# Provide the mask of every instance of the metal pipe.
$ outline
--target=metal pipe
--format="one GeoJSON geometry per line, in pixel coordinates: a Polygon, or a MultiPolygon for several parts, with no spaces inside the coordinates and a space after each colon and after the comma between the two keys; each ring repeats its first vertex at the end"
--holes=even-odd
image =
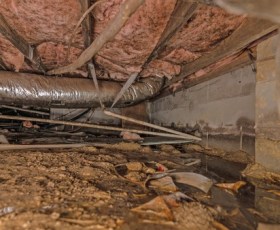
{"type": "Polygon", "coordinates": [[[47,144],[39,145],[41,144],[33,145],[28,145],[10,144],[1,144],[0,147],[0,151],[18,150],[26,150],[33,149],[31,150],[40,149],[59,149],[76,148],[81,148],[83,147],[94,146],[90,144],[80,143],[77,144],[47,144]]]}
{"type": "Polygon", "coordinates": [[[7,120],[17,120],[24,121],[39,122],[53,124],[67,125],[71,126],[89,128],[100,129],[105,130],[118,131],[122,132],[124,131],[141,134],[147,135],[160,136],[174,138],[181,139],[185,139],[189,140],[189,138],[184,137],[169,133],[155,132],[140,130],[132,129],[128,129],[116,127],[99,125],[86,123],[74,122],[56,120],[28,117],[12,116],[4,115],[0,115],[0,119],[7,120]]]}
{"type": "MultiPolygon", "coordinates": [[[[24,105],[52,108],[84,108],[99,107],[98,93],[91,79],[78,78],[56,77],[49,77],[25,73],[17,73],[2,71],[0,71],[0,104],[3,105],[26,106],[24,105]]],[[[124,107],[141,102],[158,94],[164,83],[164,80],[159,78],[146,78],[131,86],[115,106],[118,107],[124,107]]],[[[100,97],[105,106],[111,105],[119,91],[120,91],[122,87],[121,83],[108,81],[99,81],[100,97]]]]}
{"type": "Polygon", "coordinates": [[[110,111],[105,110],[104,113],[105,114],[109,116],[110,116],[124,120],[129,121],[133,123],[134,123],[145,126],[159,130],[170,133],[183,137],[187,138],[191,140],[201,141],[201,138],[195,137],[195,136],[184,133],[167,128],[156,125],[142,121],[136,119],[121,115],[114,113],[110,111]]]}
{"type": "Polygon", "coordinates": [[[20,111],[30,113],[37,114],[41,115],[48,116],[51,114],[49,113],[40,111],[28,109],[21,108],[12,106],[0,105],[0,108],[4,108],[9,109],[16,111],[20,111]]]}

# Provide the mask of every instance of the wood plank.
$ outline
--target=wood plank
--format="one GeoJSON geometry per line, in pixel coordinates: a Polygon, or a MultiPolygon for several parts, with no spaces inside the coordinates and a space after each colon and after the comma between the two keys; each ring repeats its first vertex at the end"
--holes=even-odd
{"type": "Polygon", "coordinates": [[[35,48],[34,48],[12,28],[10,26],[2,14],[0,14],[0,33],[14,45],[30,62],[32,66],[35,70],[39,70],[45,73],[44,69],[45,69],[35,48]]]}
{"type": "Polygon", "coordinates": [[[252,16],[255,17],[266,19],[273,21],[277,23],[280,23],[280,1],[270,0],[220,0],[216,0],[216,3],[221,7],[229,11],[230,12],[240,14],[247,14],[252,16]]]}
{"type": "MultiPolygon", "coordinates": [[[[89,47],[92,41],[91,37],[92,31],[92,22],[93,22],[90,14],[88,14],[84,21],[82,23],[82,27],[84,39],[84,44],[85,48],[89,47]]],[[[82,13],[86,12],[90,6],[90,0],[80,0],[81,8],[82,13]]]]}
{"type": "Polygon", "coordinates": [[[66,66],[65,66],[46,72],[50,75],[54,75],[72,72],[81,67],[86,63],[92,59],[102,48],[107,42],[112,40],[123,27],[128,20],[132,15],[145,1],[143,0],[125,0],[120,6],[119,12],[115,16],[107,25],[101,33],[95,39],[87,49],[83,51],[81,55],[72,63],[66,66]]]}
{"type": "MultiPolygon", "coordinates": [[[[189,79],[185,79],[183,84],[182,87],[178,88],[175,92],[179,92],[182,90],[189,88],[206,81],[213,79],[217,77],[236,70],[240,68],[242,68],[251,64],[253,64],[247,52],[243,52],[241,55],[230,63],[220,67],[200,77],[192,78],[191,79],[192,75],[189,76],[189,79]]],[[[161,94],[152,100],[153,101],[154,101],[160,98],[165,97],[173,93],[167,88],[161,93],[161,94]]],[[[257,50],[253,49],[253,55],[256,56],[256,51],[257,50]]]]}
{"type": "Polygon", "coordinates": [[[7,66],[6,65],[3,61],[1,57],[0,58],[0,69],[4,70],[8,70],[7,66]]]}
{"type": "Polygon", "coordinates": [[[184,0],[178,0],[169,21],[168,22],[165,29],[162,34],[156,46],[147,60],[143,67],[143,69],[153,60],[158,57],[158,56],[163,50],[172,37],[186,24],[193,15],[196,10],[198,6],[198,4],[194,2],[187,2],[184,0]]]}
{"type": "MultiPolygon", "coordinates": [[[[200,77],[192,79],[187,79],[184,85],[184,87],[189,88],[196,85],[209,80],[216,78],[217,76],[221,76],[228,73],[232,72],[236,70],[244,67],[250,65],[252,65],[252,69],[254,68],[254,64],[250,58],[248,52],[244,52],[237,58],[231,63],[228,64],[223,66],[200,77]]],[[[256,50],[254,50],[255,51],[253,54],[255,58],[256,56],[256,50]]]]}
{"type": "Polygon", "coordinates": [[[231,36],[226,39],[218,46],[211,52],[194,61],[183,66],[180,74],[167,83],[167,87],[178,81],[183,79],[192,74],[218,61],[222,59],[233,55],[239,52],[247,47],[255,41],[272,32],[277,30],[278,26],[275,24],[265,20],[259,19],[248,18],[231,36]]]}

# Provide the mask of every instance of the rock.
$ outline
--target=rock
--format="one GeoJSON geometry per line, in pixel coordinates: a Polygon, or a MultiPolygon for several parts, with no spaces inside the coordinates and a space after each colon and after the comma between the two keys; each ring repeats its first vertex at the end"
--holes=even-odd
{"type": "Polygon", "coordinates": [[[153,151],[150,146],[144,146],[146,147],[142,147],[140,151],[141,152],[147,154],[154,152],[153,151]]]}
{"type": "Polygon", "coordinates": [[[80,177],[87,179],[94,178],[95,174],[95,170],[91,167],[87,166],[84,167],[79,169],[77,173],[78,173],[80,177]]]}
{"type": "Polygon", "coordinates": [[[94,153],[98,151],[96,147],[92,146],[87,146],[89,147],[83,147],[82,150],[86,152],[94,152],[94,153]]]}
{"type": "Polygon", "coordinates": [[[140,145],[137,143],[130,143],[120,142],[122,143],[113,144],[109,144],[104,147],[107,149],[111,149],[123,151],[139,151],[141,149],[141,145],[140,145]]]}
{"type": "Polygon", "coordinates": [[[179,227],[178,229],[193,229],[208,230],[212,230],[217,229],[211,224],[215,221],[212,215],[208,209],[204,206],[197,202],[192,202],[190,203],[185,203],[178,207],[178,208],[174,209],[174,212],[173,212],[175,220],[179,227]]]}
{"type": "Polygon", "coordinates": [[[192,151],[197,152],[203,152],[204,150],[204,149],[201,145],[197,144],[187,144],[183,145],[183,148],[185,151],[186,152],[192,151]]]}
{"type": "Polygon", "coordinates": [[[131,171],[141,171],[143,168],[143,164],[139,162],[130,162],[125,164],[128,170],[131,171]]]}
{"type": "Polygon", "coordinates": [[[148,188],[152,188],[156,190],[159,190],[165,192],[173,192],[177,191],[177,188],[175,184],[174,183],[172,178],[168,176],[162,178],[154,180],[150,180],[147,186],[148,188]]]}
{"type": "Polygon", "coordinates": [[[55,220],[59,219],[60,215],[59,213],[55,212],[54,212],[50,215],[51,219],[55,220]]]}
{"type": "Polygon", "coordinates": [[[171,145],[160,145],[160,150],[164,152],[171,152],[177,149],[174,148],[176,147],[174,147],[171,145]]]}
{"type": "Polygon", "coordinates": [[[172,212],[164,200],[164,198],[160,196],[159,196],[154,199],[138,207],[132,209],[132,211],[137,213],[141,215],[142,217],[150,219],[163,219],[171,221],[175,220],[174,219],[172,212]]]}
{"type": "Polygon", "coordinates": [[[179,150],[175,149],[173,150],[172,150],[171,154],[174,155],[180,155],[181,153],[179,150]]]}
{"type": "Polygon", "coordinates": [[[132,171],[125,175],[125,179],[126,178],[132,182],[139,182],[144,181],[142,180],[146,177],[145,176],[143,173],[135,172],[137,171],[132,171]]]}
{"type": "Polygon", "coordinates": [[[123,133],[122,131],[120,135],[124,140],[131,141],[140,141],[144,139],[139,136],[141,135],[138,135],[138,134],[125,131],[123,131],[123,133]]]}

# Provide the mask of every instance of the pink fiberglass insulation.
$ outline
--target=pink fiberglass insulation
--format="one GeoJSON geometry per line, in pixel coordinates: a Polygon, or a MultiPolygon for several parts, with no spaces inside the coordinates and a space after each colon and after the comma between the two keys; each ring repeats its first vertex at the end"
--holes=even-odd
{"type": "Polygon", "coordinates": [[[47,68],[50,69],[56,68],[58,66],[63,66],[68,64],[72,62],[81,54],[82,50],[82,49],[77,48],[73,47],[70,48],[69,56],[67,58],[67,54],[68,46],[61,43],[48,42],[44,42],[37,46],[37,50],[39,55],[40,56],[42,61],[47,68]]]}
{"type": "MultiPolygon", "coordinates": [[[[47,69],[57,68],[77,59],[84,48],[83,37],[80,28],[73,42],[68,61],[66,60],[67,44],[76,24],[82,15],[81,8],[79,0],[50,0],[46,1],[38,0],[1,0],[0,12],[14,30],[28,42],[35,46],[43,62],[47,69]]],[[[126,80],[131,74],[139,71],[155,47],[169,19],[176,4],[176,0],[146,0],[144,4],[136,11],[113,40],[107,43],[98,53],[94,59],[97,65],[97,74],[101,73],[109,79],[126,80]]],[[[169,42],[165,49],[156,60],[152,61],[148,67],[143,73],[143,77],[154,76],[165,76],[172,77],[180,73],[181,65],[193,61],[212,49],[222,40],[229,36],[242,22],[244,18],[231,15],[219,8],[208,6],[200,6],[192,18],[169,42]]],[[[107,0],[100,3],[92,12],[93,20],[93,39],[101,33],[112,18],[117,14],[120,4],[125,0],[107,0]]],[[[23,55],[8,41],[0,36],[0,51],[1,57],[9,69],[13,71],[23,71],[28,67],[23,62],[23,55]]],[[[83,67],[81,71],[75,72],[80,75],[88,76],[83,67]]]]}
{"type": "MultiPolygon", "coordinates": [[[[176,4],[176,0],[147,0],[130,19],[114,40],[106,44],[106,45],[98,54],[95,59],[98,64],[108,71],[112,78],[117,78],[123,76],[127,77],[131,74],[140,71],[142,66],[155,47],[165,27],[176,4]]],[[[96,9],[94,13],[95,21],[96,19],[95,33],[98,34],[102,31],[104,27],[108,22],[118,11],[119,5],[122,1],[120,0],[115,0],[113,1],[108,1],[96,9]]]]}
{"type": "Polygon", "coordinates": [[[221,41],[229,36],[236,28],[240,26],[244,19],[244,17],[237,16],[231,15],[227,13],[223,10],[217,7],[201,5],[200,6],[191,19],[171,40],[167,46],[165,52],[163,52],[161,56],[164,60],[179,64],[188,63],[202,56],[205,52],[209,52],[213,48],[221,41]]]}
{"type": "Polygon", "coordinates": [[[200,57],[207,52],[216,47],[219,42],[229,36],[243,21],[245,17],[230,15],[223,10],[217,7],[202,5],[200,5],[198,9],[188,23],[170,40],[165,49],[160,56],[160,58],[151,63],[145,73],[145,75],[150,75],[167,76],[172,77],[176,75],[180,72],[180,65],[192,62],[200,57]],[[165,63],[163,69],[163,62],[165,63]]]}
{"type": "MultiPolygon", "coordinates": [[[[69,37],[81,15],[81,9],[79,0],[30,0],[1,0],[0,12],[6,19],[9,24],[22,36],[29,42],[32,44],[39,44],[43,42],[64,42],[68,41],[69,37]]],[[[80,37],[75,39],[78,45],[83,46],[82,36],[78,36],[80,37]]]]}

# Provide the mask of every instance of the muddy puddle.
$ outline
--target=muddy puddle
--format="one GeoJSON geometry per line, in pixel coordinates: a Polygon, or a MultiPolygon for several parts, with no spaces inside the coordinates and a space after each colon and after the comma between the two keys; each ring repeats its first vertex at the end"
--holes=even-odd
{"type": "Polygon", "coordinates": [[[102,148],[88,147],[66,150],[25,151],[1,152],[0,157],[0,229],[162,229],[272,229],[270,224],[276,224],[279,220],[279,209],[280,195],[276,184],[271,188],[266,188],[263,183],[259,189],[255,187],[256,183],[246,180],[240,172],[246,168],[246,164],[226,161],[214,156],[206,156],[193,150],[184,150],[178,146],[174,147],[169,145],[154,148],[125,144],[120,146],[107,146],[102,148]]]}

